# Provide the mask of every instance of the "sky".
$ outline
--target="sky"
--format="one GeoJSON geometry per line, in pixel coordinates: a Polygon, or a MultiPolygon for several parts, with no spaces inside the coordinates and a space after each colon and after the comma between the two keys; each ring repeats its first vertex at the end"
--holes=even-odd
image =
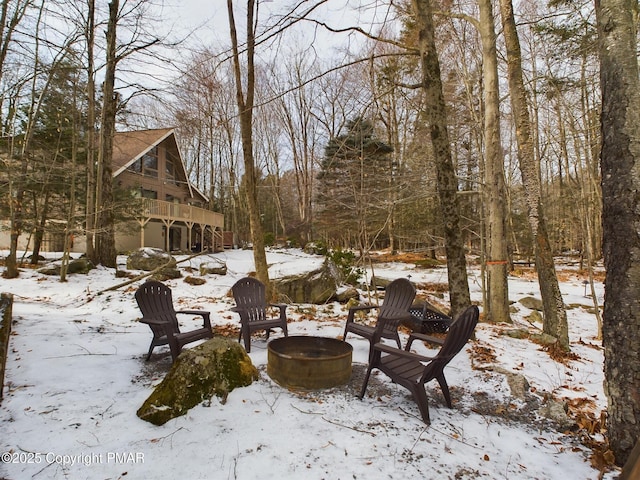
{"type": "MultiPolygon", "coordinates": [[[[184,31],[195,31],[192,40],[196,43],[216,45],[229,45],[229,27],[226,1],[218,0],[211,2],[204,2],[197,0],[186,0],[179,2],[169,0],[164,3],[161,16],[174,19],[176,29],[184,31]]],[[[325,22],[333,28],[343,28],[356,25],[366,31],[376,31],[387,13],[384,9],[375,7],[375,1],[369,6],[358,1],[329,0],[313,11],[310,17],[321,22],[325,22]]],[[[297,30],[295,42],[306,43],[314,43],[321,46],[317,53],[331,55],[333,50],[358,42],[356,36],[343,34],[329,33],[320,28],[316,29],[313,24],[304,21],[297,30]]],[[[277,1],[260,1],[259,6],[259,30],[273,18],[287,11],[287,6],[303,2],[277,1]]],[[[239,30],[245,20],[243,7],[246,2],[235,0],[236,8],[235,20],[239,30]]],[[[314,5],[317,1],[313,0],[304,4],[314,5]]],[[[298,12],[305,11],[299,8],[298,12]]]]}
{"type": "MultiPolygon", "coordinates": [[[[591,450],[579,442],[580,434],[564,433],[546,424],[538,414],[527,410],[548,397],[569,402],[571,414],[587,413],[597,419],[607,403],[603,392],[602,354],[590,298],[585,297],[582,275],[562,269],[561,288],[568,312],[571,347],[577,358],[564,364],[554,361],[534,343],[502,334],[513,326],[539,333],[540,325],[529,322],[530,311],[517,302],[524,296],[540,297],[535,275],[512,276],[509,283],[515,326],[478,324],[476,337],[444,370],[455,404],[447,409],[436,381],[427,384],[432,424],[426,426],[408,392],[374,371],[364,400],[356,398],[368,356],[368,341],[351,334],[347,340],[353,347],[353,376],[346,386],[308,392],[288,390],[273,382],[266,372],[267,344],[263,335],[253,336],[250,357],[261,375],[252,385],[233,390],[224,403],[217,397],[158,427],[139,419],[135,413],[172,365],[167,347],[157,348],[150,361],[144,361],[152,332],[136,320],[141,317],[133,296],[140,282],[99,293],[124,281],[111,269],[100,267],[85,275],[70,275],[67,283],[25,268],[17,280],[0,279],[0,291],[14,294],[13,321],[3,400],[0,406],[0,478],[9,480],[36,479],[272,479],[359,479],[363,478],[442,479],[614,479],[616,471],[601,475],[590,463],[591,450]],[[521,373],[531,385],[527,402],[512,397],[503,371],[521,373]],[[495,353],[493,361],[476,353],[485,348],[495,353]]],[[[254,269],[252,251],[230,250],[194,258],[180,265],[182,278],[168,281],[177,308],[210,310],[213,324],[227,329],[238,325],[229,291],[234,282],[254,269]],[[183,277],[197,274],[200,262],[225,261],[228,275],[205,275],[206,284],[192,287],[183,277]]],[[[341,338],[347,311],[343,305],[331,302],[325,305],[289,305],[289,334],[341,338]]],[[[448,298],[423,287],[447,283],[446,268],[423,269],[409,263],[376,263],[376,275],[389,279],[408,277],[418,286],[418,297],[446,306],[448,298]]],[[[271,279],[316,269],[324,258],[292,249],[267,251],[271,279]]],[[[482,300],[477,269],[468,270],[472,301],[482,300]]],[[[183,331],[196,327],[195,318],[182,318],[183,331]]],[[[418,353],[434,353],[421,344],[413,344],[418,353]]],[[[126,257],[118,256],[119,270],[126,270],[126,257]]],[[[601,304],[604,290],[600,282],[595,286],[601,304]]],[[[590,436],[594,441],[603,440],[597,430],[590,436]]],[[[276,329],[270,339],[283,336],[276,329]]],[[[367,302],[364,290],[360,301],[367,302]]]]}

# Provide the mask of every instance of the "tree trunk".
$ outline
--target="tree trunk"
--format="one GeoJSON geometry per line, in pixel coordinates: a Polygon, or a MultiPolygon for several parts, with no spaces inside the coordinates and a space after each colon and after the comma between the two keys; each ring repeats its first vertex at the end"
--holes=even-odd
{"type": "Polygon", "coordinates": [[[19,277],[19,272],[17,262],[17,254],[19,237],[22,232],[23,222],[23,208],[24,192],[23,183],[28,170],[28,160],[24,154],[21,161],[21,166],[17,181],[12,179],[10,182],[10,216],[11,220],[10,225],[10,244],[9,253],[5,259],[5,270],[2,277],[10,279],[19,277]]]}
{"type": "Polygon", "coordinates": [[[96,133],[95,129],[96,119],[95,70],[94,62],[95,24],[95,0],[87,0],[88,11],[87,14],[87,23],[85,33],[87,48],[87,125],[86,147],[87,149],[86,170],[86,183],[87,187],[86,198],[86,217],[85,222],[86,254],[94,263],[98,263],[95,253],[94,244],[94,235],[96,208],[96,168],[95,164],[96,156],[96,133]]]}
{"type": "Polygon", "coordinates": [[[486,262],[488,275],[488,303],[485,307],[485,319],[494,322],[510,322],[507,273],[508,269],[507,253],[506,216],[505,209],[506,191],[503,166],[504,162],[500,134],[500,115],[499,86],[493,8],[491,0],[479,0],[480,17],[479,28],[482,41],[483,57],[484,112],[485,166],[485,197],[487,206],[488,258],[486,262]]]}
{"type": "MultiPolygon", "coordinates": [[[[36,86],[38,78],[37,71],[39,60],[39,45],[40,39],[36,35],[34,72],[31,81],[31,104],[29,108],[23,142],[19,156],[20,160],[20,171],[18,177],[10,177],[10,238],[9,253],[5,260],[5,270],[3,274],[3,278],[17,278],[19,274],[17,262],[17,254],[19,238],[22,232],[24,221],[23,205],[25,190],[24,186],[29,168],[28,152],[32,138],[35,121],[40,105],[36,93],[36,86]]],[[[39,31],[45,5],[41,5],[36,23],[36,31],[39,31]]],[[[10,40],[10,36],[7,36],[5,46],[10,40]]],[[[45,86],[40,95],[46,90],[45,86]]]]}
{"type": "Polygon", "coordinates": [[[240,54],[233,10],[233,0],[227,0],[231,41],[232,41],[234,72],[236,87],[236,98],[239,111],[242,145],[245,173],[245,183],[254,260],[257,278],[267,286],[268,299],[271,295],[272,289],[269,280],[264,241],[258,202],[257,181],[257,172],[253,155],[253,113],[255,84],[254,51],[255,47],[254,26],[255,0],[247,0],[247,39],[246,48],[247,62],[246,95],[243,91],[242,72],[240,61],[240,54]]]}
{"type": "Polygon", "coordinates": [[[116,44],[116,33],[118,18],[119,0],[113,0],[109,5],[109,18],[106,37],[107,41],[105,78],[103,86],[103,101],[101,139],[101,146],[99,159],[100,165],[100,176],[98,180],[100,184],[99,209],[97,217],[97,226],[95,252],[97,263],[107,267],[116,267],[116,258],[113,203],[112,170],[113,148],[113,139],[115,131],[115,120],[117,108],[117,98],[115,92],[115,76],[117,63],[116,44]]]}
{"type": "MultiPolygon", "coordinates": [[[[37,209],[35,209],[36,214],[34,215],[35,229],[33,237],[33,246],[30,264],[33,265],[37,265],[45,233],[46,225],[48,217],[50,193],[48,188],[45,188],[45,192],[41,192],[42,212],[38,220],[37,209]]],[[[33,204],[37,206],[38,198],[33,198],[33,204]]]]}
{"type": "Polygon", "coordinates": [[[625,463],[640,435],[640,356],[637,349],[640,344],[640,223],[640,130],[640,87],[636,36],[637,2],[629,0],[598,0],[596,5],[600,50],[600,75],[602,95],[601,132],[602,141],[601,164],[603,207],[603,249],[606,272],[603,330],[605,389],[608,399],[608,429],[609,443],[618,465],[625,463]]]}
{"type": "Polygon", "coordinates": [[[429,127],[437,173],[437,186],[445,234],[445,247],[447,259],[449,290],[452,316],[459,313],[471,304],[466,267],[465,250],[460,225],[459,203],[457,196],[457,179],[453,164],[447,127],[447,118],[438,57],[435,44],[435,34],[430,0],[411,0],[416,17],[422,70],[422,88],[425,95],[424,102],[425,107],[421,114],[429,127]]]}
{"type": "Polygon", "coordinates": [[[507,53],[508,79],[512,109],[516,124],[516,134],[519,164],[527,203],[528,219],[534,241],[535,262],[543,304],[544,318],[543,331],[557,339],[562,348],[569,350],[567,317],[556,274],[552,252],[548,238],[542,205],[540,174],[535,158],[531,121],[529,117],[528,104],[523,80],[521,52],[511,0],[500,0],[501,14],[507,53]]]}

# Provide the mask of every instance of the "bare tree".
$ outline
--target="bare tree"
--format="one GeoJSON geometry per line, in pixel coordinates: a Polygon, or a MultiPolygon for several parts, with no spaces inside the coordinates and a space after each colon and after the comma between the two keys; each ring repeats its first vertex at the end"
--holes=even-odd
{"type": "Polygon", "coordinates": [[[637,352],[640,341],[640,213],[638,209],[640,186],[640,133],[637,128],[640,115],[640,85],[637,55],[637,2],[629,0],[596,0],[601,71],[602,109],[601,125],[602,141],[601,159],[603,206],[603,247],[606,272],[603,338],[605,353],[605,391],[608,397],[607,422],[609,442],[618,465],[625,464],[640,436],[640,357],[637,352]]]}
{"type": "Polygon", "coordinates": [[[544,332],[555,337],[563,349],[569,349],[568,329],[566,311],[556,275],[555,266],[546,228],[546,224],[542,202],[539,166],[536,161],[527,97],[523,79],[521,50],[511,0],[500,0],[502,22],[507,52],[507,59],[510,99],[515,120],[519,162],[527,205],[529,226],[534,239],[535,261],[543,304],[544,316],[544,332]]]}
{"type": "MultiPolygon", "coordinates": [[[[18,26],[23,20],[28,10],[33,4],[35,0],[21,0],[17,1],[3,0],[0,6],[0,84],[3,80],[5,71],[7,57],[11,46],[14,40],[14,35],[18,26]]],[[[4,96],[0,96],[0,107],[4,106],[3,105],[4,96]]],[[[4,123],[0,121],[0,125],[4,123]]],[[[3,110],[0,108],[0,112],[3,110]]]]}
{"type": "Polygon", "coordinates": [[[493,8],[493,2],[489,0],[479,0],[480,14],[479,30],[481,35],[483,52],[484,118],[485,162],[485,200],[487,205],[488,257],[486,262],[488,275],[488,304],[485,312],[487,319],[496,322],[506,322],[510,320],[507,275],[508,263],[507,259],[506,210],[505,206],[506,192],[503,167],[504,163],[500,132],[500,114],[499,83],[493,8]]]}
{"type": "Polygon", "coordinates": [[[446,239],[445,243],[452,314],[454,315],[460,312],[470,304],[470,297],[466,267],[465,251],[460,226],[460,221],[457,180],[453,165],[447,128],[447,118],[438,56],[436,48],[432,6],[430,0],[412,0],[418,34],[418,43],[421,61],[421,87],[424,91],[425,99],[422,115],[429,129],[437,173],[437,186],[444,225],[446,239]]]}
{"type": "Polygon", "coordinates": [[[257,278],[267,285],[269,296],[272,292],[269,280],[264,241],[259,209],[257,186],[258,181],[253,149],[253,116],[255,88],[255,67],[254,63],[255,45],[255,27],[257,6],[255,0],[247,0],[246,35],[245,52],[246,62],[245,69],[246,79],[244,76],[241,61],[241,55],[234,13],[233,0],[227,0],[230,33],[233,54],[234,76],[236,87],[236,98],[240,123],[244,164],[244,177],[255,266],[257,278]]]}
{"type": "Polygon", "coordinates": [[[26,107],[26,120],[21,134],[22,140],[20,145],[13,144],[11,155],[16,159],[19,166],[17,173],[11,176],[10,183],[11,228],[9,253],[5,261],[6,268],[3,274],[4,278],[15,278],[19,276],[17,265],[17,259],[18,241],[24,227],[24,211],[25,179],[30,168],[31,158],[31,145],[43,98],[47,92],[57,66],[64,60],[69,52],[69,47],[75,40],[75,36],[69,36],[61,46],[54,46],[53,53],[54,57],[50,69],[41,71],[41,54],[42,40],[39,36],[45,10],[42,3],[36,17],[36,34],[34,38],[32,72],[29,78],[24,83],[30,90],[28,95],[29,103],[26,107]]]}
{"type": "Polygon", "coordinates": [[[102,88],[103,100],[101,115],[100,145],[96,178],[96,212],[94,262],[111,267],[116,267],[115,224],[115,205],[113,191],[112,163],[113,159],[113,138],[115,133],[116,115],[124,102],[120,93],[116,91],[116,81],[118,65],[128,57],[140,52],[150,52],[152,46],[163,43],[155,31],[149,34],[151,19],[145,16],[144,8],[147,2],[143,0],[132,2],[125,0],[121,6],[120,0],[112,0],[109,4],[109,15],[107,23],[106,42],[105,76],[102,88]],[[118,43],[119,24],[129,20],[127,27],[128,39],[118,43]]]}
{"type": "Polygon", "coordinates": [[[97,157],[96,134],[96,81],[94,52],[95,44],[95,0],[87,0],[87,13],[85,25],[83,31],[85,37],[87,62],[86,66],[87,78],[87,124],[86,147],[87,154],[86,165],[86,197],[85,201],[86,217],[85,221],[86,243],[86,254],[88,258],[95,259],[94,240],[94,231],[96,220],[96,161],[97,157]]]}
{"type": "Polygon", "coordinates": [[[113,158],[113,140],[115,132],[115,123],[118,104],[118,98],[115,92],[116,69],[118,61],[116,46],[117,30],[119,15],[119,0],[114,0],[109,3],[109,19],[107,25],[106,40],[107,44],[105,77],[103,85],[103,99],[100,138],[100,152],[98,166],[97,184],[99,188],[95,196],[98,201],[95,242],[94,261],[108,267],[116,267],[115,228],[113,205],[112,164],[113,158]]]}

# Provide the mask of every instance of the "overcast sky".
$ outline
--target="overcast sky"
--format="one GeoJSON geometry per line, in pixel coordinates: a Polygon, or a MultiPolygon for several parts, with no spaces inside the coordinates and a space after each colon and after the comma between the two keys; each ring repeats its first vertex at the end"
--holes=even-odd
{"type": "MultiPolygon", "coordinates": [[[[192,40],[196,43],[205,43],[215,46],[229,45],[229,29],[227,12],[225,0],[215,0],[207,2],[200,0],[166,0],[162,15],[166,18],[175,18],[176,28],[184,32],[195,30],[192,40]]],[[[371,20],[375,15],[382,16],[382,9],[360,7],[364,2],[352,0],[329,0],[313,11],[313,18],[326,23],[335,28],[357,25],[365,30],[378,30],[371,20]]],[[[301,30],[309,35],[309,39],[313,38],[315,42],[320,42],[323,47],[331,45],[335,47],[347,42],[347,35],[330,34],[326,31],[316,32],[314,37],[310,35],[315,29],[313,24],[306,22],[301,25],[301,30]]],[[[259,21],[263,26],[272,13],[281,14],[287,10],[287,6],[293,3],[289,0],[262,0],[259,5],[259,21]]],[[[244,22],[244,9],[245,1],[236,1],[236,22],[239,29],[244,22]]],[[[318,0],[309,0],[309,6],[315,4],[318,0]]],[[[323,48],[325,54],[331,49],[323,48]]],[[[373,0],[372,5],[377,4],[373,0]]]]}

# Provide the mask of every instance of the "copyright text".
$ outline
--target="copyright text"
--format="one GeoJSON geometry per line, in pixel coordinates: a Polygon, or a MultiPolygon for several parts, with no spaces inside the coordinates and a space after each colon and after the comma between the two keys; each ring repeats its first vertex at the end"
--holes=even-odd
{"type": "Polygon", "coordinates": [[[145,462],[144,453],[140,452],[117,452],[95,453],[63,454],[59,454],[52,452],[41,453],[39,452],[5,452],[0,454],[0,462],[4,463],[23,464],[58,464],[64,466],[70,466],[79,465],[90,466],[96,464],[140,464],[145,462]]]}

